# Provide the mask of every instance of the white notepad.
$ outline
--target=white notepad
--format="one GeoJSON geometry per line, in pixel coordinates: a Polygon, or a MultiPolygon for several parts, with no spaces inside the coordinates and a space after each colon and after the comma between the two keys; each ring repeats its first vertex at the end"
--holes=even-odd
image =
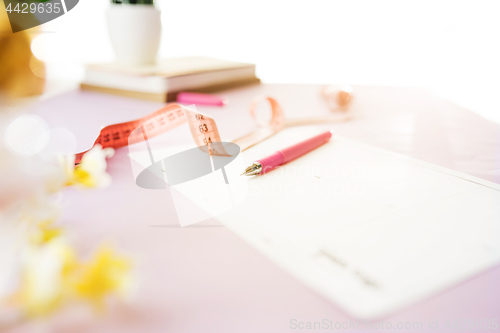
{"type": "MultiPolygon", "coordinates": [[[[247,197],[233,209],[217,217],[218,220],[301,281],[357,318],[378,318],[460,281],[496,264],[500,258],[500,243],[496,238],[500,233],[500,186],[460,173],[334,136],[330,142],[310,153],[265,175],[249,179],[247,197]]],[[[243,153],[243,159],[248,162],[317,133],[315,128],[290,128],[243,153]]]]}

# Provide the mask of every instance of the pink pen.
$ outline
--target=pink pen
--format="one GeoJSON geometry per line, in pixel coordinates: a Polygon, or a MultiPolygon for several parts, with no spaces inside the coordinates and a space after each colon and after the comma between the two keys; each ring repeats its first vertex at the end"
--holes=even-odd
{"type": "Polygon", "coordinates": [[[222,106],[227,104],[227,99],[221,96],[211,94],[201,93],[183,92],[177,93],[177,102],[185,104],[209,105],[222,106]]]}
{"type": "Polygon", "coordinates": [[[274,168],[297,158],[311,151],[329,141],[332,136],[332,131],[327,131],[296,144],[275,152],[272,154],[256,161],[245,170],[241,175],[249,176],[263,174],[274,169],[274,168]]]}

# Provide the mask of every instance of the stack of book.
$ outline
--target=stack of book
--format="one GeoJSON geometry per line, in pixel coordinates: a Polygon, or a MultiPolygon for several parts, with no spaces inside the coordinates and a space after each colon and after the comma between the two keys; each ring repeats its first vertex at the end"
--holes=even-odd
{"type": "Polygon", "coordinates": [[[211,92],[243,85],[259,83],[260,81],[255,74],[255,64],[242,63],[203,57],[185,57],[165,59],[152,66],[143,66],[137,67],[114,64],[97,64],[87,65],[84,81],[80,85],[81,89],[162,102],[175,100],[177,93],[182,91],[203,92],[211,92]]]}

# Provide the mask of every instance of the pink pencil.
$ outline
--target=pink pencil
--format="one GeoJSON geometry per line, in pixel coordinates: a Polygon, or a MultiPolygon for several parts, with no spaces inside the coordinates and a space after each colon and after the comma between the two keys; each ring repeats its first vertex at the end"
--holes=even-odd
{"type": "Polygon", "coordinates": [[[248,167],[245,170],[241,175],[249,176],[263,174],[274,169],[274,168],[297,158],[311,151],[329,141],[332,136],[332,131],[327,131],[301,142],[283,149],[279,150],[268,156],[258,160],[248,167]]]}
{"type": "Polygon", "coordinates": [[[227,99],[221,96],[211,94],[201,93],[183,92],[177,93],[177,102],[185,104],[209,105],[222,106],[227,104],[227,99]]]}

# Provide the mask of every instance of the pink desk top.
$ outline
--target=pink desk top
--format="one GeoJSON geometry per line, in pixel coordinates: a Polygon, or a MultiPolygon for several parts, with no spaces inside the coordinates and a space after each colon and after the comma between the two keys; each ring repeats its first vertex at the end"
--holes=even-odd
{"type": "MultiPolygon", "coordinates": [[[[109,170],[114,183],[107,189],[90,193],[67,191],[65,198],[66,209],[62,219],[69,224],[82,251],[90,250],[104,239],[110,240],[123,250],[128,251],[137,258],[138,289],[130,305],[115,307],[108,315],[93,322],[68,323],[61,318],[52,320],[56,332],[219,332],[237,333],[252,332],[294,332],[290,325],[292,319],[302,322],[329,320],[348,323],[351,319],[333,304],[309,290],[213,219],[181,229],[163,191],[140,189],[135,183],[125,149],[120,149],[109,162],[109,170]]],[[[469,111],[435,97],[426,91],[410,88],[366,87],[356,87],[355,120],[342,124],[331,125],[339,134],[379,147],[408,155],[495,182],[500,184],[500,126],[489,122],[469,111]]],[[[75,134],[81,151],[89,148],[101,126],[141,117],[159,108],[160,104],[85,92],[71,92],[41,103],[37,111],[53,127],[65,127],[75,134]]],[[[438,321],[441,328],[447,320],[500,319],[500,266],[386,318],[385,322],[422,322],[425,329],[430,321],[438,321]]],[[[218,122],[222,136],[233,137],[255,126],[248,119],[248,107],[254,95],[263,94],[275,97],[282,105],[287,116],[328,113],[319,95],[319,85],[261,85],[226,92],[230,102],[224,107],[197,107],[200,111],[210,114],[218,122]],[[230,126],[240,119],[242,131],[230,126]]]]}

